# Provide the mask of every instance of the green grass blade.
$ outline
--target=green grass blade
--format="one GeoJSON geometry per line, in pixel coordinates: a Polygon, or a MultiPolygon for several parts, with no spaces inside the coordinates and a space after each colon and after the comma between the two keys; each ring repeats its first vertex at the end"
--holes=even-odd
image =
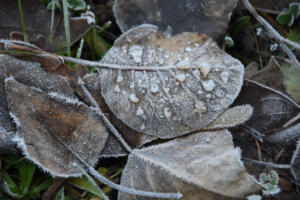
{"type": "Polygon", "coordinates": [[[67,46],[67,54],[70,58],[71,56],[71,46],[70,48],[71,44],[70,35],[69,18],[68,5],[67,0],[62,0],[63,4],[63,10],[64,20],[65,30],[67,46]]]}
{"type": "Polygon", "coordinates": [[[23,190],[28,191],[32,181],[33,176],[35,172],[36,166],[32,163],[25,159],[21,161],[19,168],[20,182],[20,186],[23,190]]]}
{"type": "Polygon", "coordinates": [[[18,0],[19,13],[21,22],[22,24],[22,28],[24,36],[24,41],[27,42],[28,42],[28,38],[25,25],[23,14],[21,3],[21,0],[18,0]]]}
{"type": "MultiPolygon", "coordinates": [[[[90,192],[98,196],[104,200],[109,200],[109,199],[105,194],[99,187],[95,181],[84,169],[79,166],[80,169],[87,179],[84,183],[85,183],[85,186],[89,186],[83,189],[87,189],[90,192]]],[[[83,178],[82,180],[84,180],[83,178]]],[[[83,186],[82,184],[81,186],[83,186]]]]}

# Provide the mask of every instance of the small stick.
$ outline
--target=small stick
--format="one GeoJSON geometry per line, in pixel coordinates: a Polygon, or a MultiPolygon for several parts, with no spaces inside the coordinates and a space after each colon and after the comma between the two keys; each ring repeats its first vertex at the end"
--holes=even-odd
{"type": "Polygon", "coordinates": [[[121,143],[126,149],[129,153],[130,152],[132,151],[131,147],[127,144],[120,134],[114,126],[109,120],[106,116],[102,111],[95,100],[92,96],[88,90],[85,86],[83,80],[79,79],[78,82],[78,83],[86,96],[93,105],[95,108],[97,112],[101,117],[106,125],[109,129],[121,143]]]}
{"type": "Polygon", "coordinates": [[[293,118],[287,122],[283,125],[284,128],[288,127],[295,122],[300,119],[300,113],[299,111],[298,115],[297,115],[293,118]]]}
{"type": "MultiPolygon", "coordinates": [[[[288,44],[292,46],[297,49],[300,49],[300,45],[297,43],[285,38],[278,33],[265,19],[258,14],[254,8],[250,3],[248,0],[242,0],[242,1],[244,5],[248,10],[256,19],[259,22],[271,33],[274,37],[275,38],[280,42],[283,49],[288,56],[289,56],[291,60],[294,60],[295,58],[294,56],[290,57],[291,55],[289,51],[285,51],[287,50],[285,45],[282,45],[284,43],[288,44]]],[[[299,60],[294,63],[300,68],[299,60]]]]}
{"type": "Polygon", "coordinates": [[[247,162],[256,163],[254,164],[262,165],[275,168],[282,169],[290,169],[291,167],[291,165],[285,164],[278,164],[267,162],[255,160],[247,158],[243,158],[241,159],[247,162]]]}

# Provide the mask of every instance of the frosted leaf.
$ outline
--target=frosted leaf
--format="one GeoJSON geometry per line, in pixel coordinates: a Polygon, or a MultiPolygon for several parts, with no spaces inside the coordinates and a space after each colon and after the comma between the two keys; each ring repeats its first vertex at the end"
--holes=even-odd
{"type": "Polygon", "coordinates": [[[249,105],[244,105],[240,106],[236,106],[232,108],[230,108],[223,113],[212,123],[203,129],[208,130],[221,129],[233,127],[241,124],[245,122],[251,117],[253,112],[253,108],[249,105]]]}
{"type": "MultiPolygon", "coordinates": [[[[139,0],[115,0],[113,8],[114,14],[116,21],[123,33],[134,27],[146,23],[157,25],[164,34],[165,37],[169,37],[184,32],[194,32],[203,33],[217,40],[223,40],[225,35],[230,18],[232,12],[236,6],[238,0],[200,0],[163,0],[159,1],[139,0]]],[[[192,45],[182,48],[188,51],[191,49],[192,45]]]]}
{"type": "MultiPolygon", "coordinates": [[[[257,182],[254,177],[248,174],[240,159],[240,150],[233,146],[231,134],[226,130],[211,132],[199,132],[161,144],[135,150],[129,156],[127,164],[123,171],[121,181],[121,185],[136,189],[142,189],[147,191],[166,192],[175,192],[180,191],[183,195],[183,199],[206,199],[211,200],[218,199],[245,198],[248,194],[259,192],[262,188],[257,182]]],[[[120,192],[119,195],[119,200],[143,199],[148,199],[120,192]]]]}
{"type": "Polygon", "coordinates": [[[16,130],[14,125],[9,114],[8,103],[6,99],[5,84],[5,78],[12,76],[19,82],[29,86],[35,88],[41,89],[47,92],[57,92],[62,93],[72,98],[76,98],[72,91],[66,79],[61,76],[53,75],[55,74],[45,72],[38,63],[30,62],[14,58],[14,57],[6,55],[1,55],[0,58],[0,149],[3,148],[2,152],[11,152],[16,151],[15,143],[11,142],[11,139],[14,135],[16,130]]]}
{"type": "Polygon", "coordinates": [[[48,94],[24,85],[14,80],[7,80],[5,84],[9,109],[18,120],[17,135],[15,140],[23,151],[27,158],[31,160],[38,165],[44,170],[49,172],[54,176],[66,177],[75,176],[80,176],[82,172],[76,167],[74,167],[74,162],[81,166],[81,164],[74,155],[69,152],[61,142],[62,141],[77,153],[84,160],[91,165],[95,165],[108,138],[108,131],[95,111],[85,105],[72,102],[68,103],[66,98],[61,98],[62,95],[51,96],[48,94]]]}
{"type": "Polygon", "coordinates": [[[141,131],[141,124],[144,124],[143,129],[143,133],[155,136],[161,138],[170,138],[185,134],[203,128],[209,124],[228,108],[238,94],[242,85],[243,73],[244,67],[240,62],[224,52],[208,37],[194,33],[185,33],[166,38],[158,29],[155,25],[143,25],[132,29],[121,36],[114,44],[101,61],[108,66],[120,66],[124,69],[115,69],[107,68],[99,70],[99,76],[101,88],[101,93],[107,105],[117,118],[136,131],[141,131]],[[114,92],[114,88],[117,83],[122,90],[121,93],[114,92]],[[225,84],[221,74],[225,72],[229,75],[225,84]],[[132,52],[124,54],[122,50],[125,45],[132,52]],[[144,114],[140,115],[137,111],[139,107],[143,109],[144,114]],[[163,65],[160,59],[164,58],[163,65]],[[168,57],[164,57],[167,53],[168,57]]]}

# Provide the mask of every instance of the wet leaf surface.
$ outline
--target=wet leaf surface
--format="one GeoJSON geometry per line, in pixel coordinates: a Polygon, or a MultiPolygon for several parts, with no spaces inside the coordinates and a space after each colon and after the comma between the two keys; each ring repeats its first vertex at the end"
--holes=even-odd
{"type": "MultiPolygon", "coordinates": [[[[189,135],[179,139],[175,139],[166,143],[141,149],[135,149],[129,157],[128,162],[123,172],[121,184],[125,186],[157,192],[162,191],[174,192],[179,191],[183,193],[183,199],[223,199],[240,198],[248,194],[259,191],[262,188],[256,182],[254,178],[247,173],[240,160],[240,154],[239,150],[233,147],[231,135],[226,129],[213,132],[201,132],[189,135]]],[[[148,199],[146,198],[120,193],[119,200],[132,199],[148,199]]]]}
{"type": "Polygon", "coordinates": [[[240,90],[244,73],[243,66],[240,62],[219,49],[215,42],[205,36],[194,33],[185,33],[169,38],[164,37],[156,26],[148,25],[142,25],[127,32],[121,36],[107,53],[101,62],[109,66],[121,67],[123,69],[103,69],[99,70],[99,74],[101,83],[101,93],[105,101],[116,117],[123,121],[128,126],[137,131],[152,135],[161,138],[170,138],[182,135],[203,128],[212,122],[218,116],[226,110],[236,97],[240,90]]]}
{"type": "Polygon", "coordinates": [[[231,1],[221,0],[214,1],[206,0],[201,1],[193,0],[172,0],[156,1],[142,0],[138,1],[130,0],[116,0],[113,9],[118,24],[123,33],[131,28],[144,23],[153,24],[159,26],[160,30],[168,34],[178,34],[184,32],[193,32],[204,33],[218,41],[219,40],[223,40],[231,14],[238,1],[236,0],[231,1]]]}
{"type": "Polygon", "coordinates": [[[55,92],[45,93],[38,89],[26,86],[18,82],[11,77],[6,79],[6,87],[7,99],[10,111],[10,115],[13,119],[17,127],[17,135],[14,139],[22,149],[27,157],[46,171],[50,172],[52,175],[65,177],[72,176],[77,176],[81,174],[80,170],[73,165],[75,164],[79,165],[81,164],[61,143],[61,141],[65,143],[82,157],[87,162],[91,165],[95,165],[105,144],[108,136],[108,132],[95,112],[91,109],[79,101],[55,92]]]}

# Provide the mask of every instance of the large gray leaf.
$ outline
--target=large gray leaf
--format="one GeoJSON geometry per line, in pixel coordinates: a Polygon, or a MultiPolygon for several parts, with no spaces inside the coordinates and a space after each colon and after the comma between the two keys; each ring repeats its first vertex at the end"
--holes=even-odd
{"type": "Polygon", "coordinates": [[[208,37],[194,33],[185,33],[169,38],[164,37],[155,25],[142,25],[127,32],[118,39],[107,53],[101,62],[102,64],[112,68],[99,70],[101,85],[101,93],[110,109],[117,117],[134,130],[162,138],[170,138],[185,134],[202,128],[208,125],[227,109],[239,93],[242,84],[244,69],[241,63],[223,51],[208,37]]]}
{"type": "MultiPolygon", "coordinates": [[[[219,199],[242,198],[249,194],[257,192],[262,188],[256,181],[255,178],[249,175],[240,160],[240,150],[233,147],[231,134],[226,130],[221,130],[213,132],[200,132],[193,134],[162,144],[141,149],[135,149],[129,157],[128,162],[122,174],[121,184],[125,186],[149,191],[162,192],[175,192],[180,191],[183,195],[183,199],[193,200],[203,199],[210,200],[219,199]]],[[[149,199],[147,198],[131,195],[124,193],[119,193],[119,200],[140,199],[149,199]]]]}
{"type": "Polygon", "coordinates": [[[45,93],[36,88],[29,87],[16,81],[12,76],[5,79],[5,85],[10,114],[17,127],[17,133],[14,139],[22,149],[27,158],[33,161],[44,170],[48,171],[54,176],[60,176],[65,177],[81,175],[82,171],[74,166],[82,164],[77,159],[64,145],[66,145],[77,153],[84,160],[91,165],[95,165],[107,140],[108,132],[96,112],[87,106],[77,100],[55,92],[45,93]]]}
{"type": "Polygon", "coordinates": [[[229,1],[225,0],[181,0],[160,0],[156,1],[150,0],[116,0],[113,8],[116,19],[120,29],[124,32],[135,26],[145,23],[153,24],[159,26],[160,30],[168,32],[167,34],[171,33],[176,34],[184,32],[193,32],[204,33],[216,40],[223,39],[229,22],[231,14],[236,5],[239,0],[233,0],[229,1]]]}

